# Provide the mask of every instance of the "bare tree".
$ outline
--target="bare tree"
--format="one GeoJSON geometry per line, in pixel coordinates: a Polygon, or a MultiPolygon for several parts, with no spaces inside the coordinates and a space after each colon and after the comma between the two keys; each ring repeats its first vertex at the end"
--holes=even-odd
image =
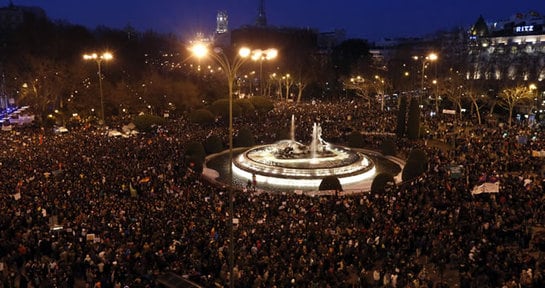
{"type": "Polygon", "coordinates": [[[24,81],[19,100],[20,104],[29,105],[33,107],[42,117],[49,113],[58,107],[58,103],[62,103],[62,95],[66,92],[64,89],[66,85],[64,83],[68,74],[66,72],[66,67],[59,63],[52,60],[39,58],[30,56],[25,59],[26,69],[21,74],[20,78],[24,81]]]}
{"type": "Polygon", "coordinates": [[[368,80],[366,80],[360,76],[356,76],[358,77],[353,77],[349,79],[344,79],[346,80],[342,81],[344,88],[344,89],[352,91],[359,97],[363,99],[368,101],[368,106],[370,109],[371,105],[371,99],[369,91],[371,90],[372,86],[372,82],[368,80]]]}
{"type": "Polygon", "coordinates": [[[461,118],[462,104],[463,99],[465,90],[464,83],[460,77],[453,76],[445,79],[441,88],[440,93],[443,95],[455,105],[455,109],[458,110],[459,117],[461,118]]]}
{"type": "Polygon", "coordinates": [[[374,79],[371,83],[371,85],[376,95],[380,96],[381,100],[381,112],[382,110],[383,112],[385,103],[384,102],[385,98],[385,94],[391,87],[391,86],[390,82],[387,82],[385,78],[378,76],[380,75],[376,75],[375,74],[374,79]]]}
{"type": "Polygon", "coordinates": [[[297,90],[297,98],[296,102],[299,103],[300,103],[304,89],[308,86],[309,82],[303,77],[302,76],[296,84],[297,90]]]}
{"type": "Polygon", "coordinates": [[[508,109],[509,113],[508,126],[511,127],[512,123],[512,117],[514,108],[519,104],[526,103],[532,101],[533,97],[532,92],[530,88],[526,86],[516,86],[516,87],[504,89],[499,95],[501,100],[498,104],[504,108],[508,109]]]}
{"type": "Polygon", "coordinates": [[[285,94],[286,100],[287,102],[290,96],[290,91],[291,87],[294,83],[295,82],[293,77],[292,77],[289,73],[282,77],[282,85],[283,83],[285,90],[285,94]]]}

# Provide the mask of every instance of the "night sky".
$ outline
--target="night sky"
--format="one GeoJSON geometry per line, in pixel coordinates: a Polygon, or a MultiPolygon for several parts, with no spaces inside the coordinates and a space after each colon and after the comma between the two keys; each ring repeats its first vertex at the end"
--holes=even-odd
{"type": "MultiPolygon", "coordinates": [[[[345,29],[348,37],[364,38],[373,41],[378,41],[384,38],[420,36],[440,30],[462,27],[466,28],[473,24],[481,14],[487,21],[504,20],[520,12],[536,11],[545,15],[545,2],[541,0],[414,0],[377,0],[373,1],[355,0],[265,0],[265,10],[269,25],[284,27],[305,27],[317,29],[321,32],[331,31],[336,28],[345,29]]],[[[253,24],[257,15],[258,0],[100,0],[11,0],[16,5],[43,7],[49,18],[56,20],[65,20],[73,24],[79,24],[92,28],[101,25],[113,28],[124,28],[129,24],[139,31],[152,30],[163,33],[173,33],[183,38],[188,38],[199,32],[210,34],[215,28],[216,13],[220,10],[228,11],[229,19],[229,28],[233,29],[248,24],[253,24]]],[[[0,0],[0,6],[8,6],[9,0],[0,0]]]]}

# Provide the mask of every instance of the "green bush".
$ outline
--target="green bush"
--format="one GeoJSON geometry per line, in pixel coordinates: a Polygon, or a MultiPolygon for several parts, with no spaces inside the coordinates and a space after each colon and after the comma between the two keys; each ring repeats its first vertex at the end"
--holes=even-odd
{"type": "Polygon", "coordinates": [[[148,132],[152,131],[154,126],[157,125],[162,125],[167,121],[162,117],[154,115],[144,114],[143,115],[139,115],[135,117],[134,116],[133,123],[134,123],[137,130],[143,132],[148,132]]]}
{"type": "Polygon", "coordinates": [[[235,136],[233,140],[233,146],[236,147],[250,147],[255,145],[255,140],[252,131],[247,127],[242,127],[235,136]]]}
{"type": "Polygon", "coordinates": [[[386,156],[393,156],[397,154],[397,148],[394,140],[390,138],[386,138],[388,139],[384,139],[382,143],[381,150],[382,154],[386,156]]]}
{"type": "Polygon", "coordinates": [[[408,139],[414,140],[419,138],[420,134],[420,109],[419,105],[418,100],[416,97],[412,97],[410,102],[408,114],[407,127],[407,132],[406,134],[408,139]]]}
{"type": "Polygon", "coordinates": [[[323,178],[319,186],[319,190],[321,191],[328,190],[343,191],[342,186],[339,179],[337,177],[333,176],[325,176],[327,177],[323,178]]]}
{"type": "Polygon", "coordinates": [[[186,158],[190,157],[193,159],[198,159],[200,163],[205,161],[204,160],[206,156],[206,152],[204,147],[201,142],[192,141],[188,143],[187,144],[186,152],[185,154],[186,158]]]}
{"type": "Polygon", "coordinates": [[[215,119],[215,118],[213,114],[210,110],[204,109],[199,109],[192,111],[190,114],[190,121],[193,123],[204,125],[214,123],[215,119]]]}
{"type": "Polygon", "coordinates": [[[210,135],[204,142],[204,146],[205,150],[208,155],[216,153],[218,153],[224,150],[223,143],[221,139],[218,135],[210,135]]]}
{"type": "Polygon", "coordinates": [[[255,112],[255,108],[254,106],[249,99],[236,99],[235,101],[236,105],[240,107],[241,108],[241,112],[243,115],[247,115],[251,114],[255,112]]]}
{"type": "Polygon", "coordinates": [[[409,153],[407,161],[415,161],[421,164],[421,168],[422,172],[424,172],[426,167],[427,167],[428,161],[428,157],[425,151],[421,149],[414,149],[409,152],[409,153]]]}
{"type": "Polygon", "coordinates": [[[392,175],[387,173],[379,173],[373,180],[371,187],[371,192],[374,193],[382,193],[386,191],[386,189],[395,185],[395,183],[394,179],[392,175]]]}
{"type": "Polygon", "coordinates": [[[274,104],[270,99],[260,96],[254,96],[249,99],[255,108],[259,113],[265,113],[270,111],[274,108],[274,104]]]}
{"type": "Polygon", "coordinates": [[[203,165],[205,160],[206,154],[205,150],[203,146],[200,142],[192,141],[187,144],[185,156],[185,164],[193,170],[197,174],[201,174],[203,170],[203,165]]]}
{"type": "Polygon", "coordinates": [[[409,160],[411,161],[407,161],[403,169],[402,174],[402,181],[408,181],[416,178],[421,175],[424,171],[423,171],[421,163],[414,160],[409,160]]]}
{"type": "MultiPolygon", "coordinates": [[[[227,99],[219,99],[215,101],[210,105],[209,109],[213,114],[217,116],[221,116],[224,120],[229,118],[229,100],[227,99]]],[[[234,101],[233,102],[233,117],[237,117],[241,115],[242,110],[240,106],[234,101]]]]}
{"type": "Polygon", "coordinates": [[[348,137],[348,146],[354,148],[364,148],[365,144],[365,142],[363,136],[360,132],[356,131],[353,131],[348,137]]]}

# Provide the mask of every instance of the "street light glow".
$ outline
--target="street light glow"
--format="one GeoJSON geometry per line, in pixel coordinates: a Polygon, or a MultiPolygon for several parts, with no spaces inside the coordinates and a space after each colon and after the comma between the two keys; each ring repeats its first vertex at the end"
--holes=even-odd
{"type": "Polygon", "coordinates": [[[264,60],[268,61],[272,60],[276,58],[278,54],[278,50],[274,48],[270,48],[265,50],[257,49],[252,51],[251,54],[251,59],[254,61],[259,61],[259,89],[262,97],[263,95],[264,97],[262,80],[263,68],[263,62],[264,60]]]}
{"type": "Polygon", "coordinates": [[[192,46],[191,46],[190,50],[197,58],[201,58],[205,57],[208,53],[208,47],[202,43],[198,43],[192,46]]]}
{"type": "Polygon", "coordinates": [[[88,54],[84,54],[83,57],[84,60],[104,60],[108,61],[113,59],[113,54],[109,52],[105,52],[99,56],[97,53],[88,54]]]}
{"type": "Polygon", "coordinates": [[[434,61],[438,59],[438,55],[435,53],[430,53],[426,58],[431,61],[434,61]]]}
{"type": "Polygon", "coordinates": [[[251,54],[251,50],[250,49],[246,47],[241,47],[243,48],[240,48],[239,52],[239,56],[243,57],[241,58],[246,58],[251,54]]]}
{"type": "Polygon", "coordinates": [[[251,59],[255,61],[262,59],[263,51],[260,49],[256,49],[258,50],[254,50],[252,54],[251,59]]]}
{"type": "Polygon", "coordinates": [[[101,57],[104,60],[109,60],[113,59],[113,54],[109,52],[106,52],[102,54],[101,57]]]}
{"type": "Polygon", "coordinates": [[[102,76],[101,65],[102,61],[109,61],[113,59],[113,54],[109,52],[105,52],[100,55],[96,54],[98,53],[84,54],[83,57],[84,61],[92,60],[96,62],[98,67],[99,90],[100,95],[101,109],[101,113],[100,117],[101,125],[104,125],[105,121],[104,114],[104,106],[102,80],[102,76]]]}
{"type": "MultiPolygon", "coordinates": [[[[419,56],[413,56],[413,59],[416,60],[422,59],[421,79],[421,89],[420,93],[422,94],[424,90],[424,79],[426,78],[425,71],[427,64],[438,60],[438,54],[432,52],[425,56],[417,57],[419,56]]],[[[420,103],[422,99],[422,95],[419,96],[420,103]]]]}

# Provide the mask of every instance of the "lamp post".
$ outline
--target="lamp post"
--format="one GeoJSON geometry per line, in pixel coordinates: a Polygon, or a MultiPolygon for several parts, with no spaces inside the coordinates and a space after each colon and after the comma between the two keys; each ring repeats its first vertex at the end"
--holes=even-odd
{"type": "Polygon", "coordinates": [[[103,93],[102,80],[101,65],[102,61],[109,61],[113,59],[113,55],[109,52],[104,52],[103,54],[99,55],[96,53],[89,54],[85,54],[83,55],[83,59],[87,61],[92,60],[94,60],[97,64],[98,68],[99,90],[100,95],[101,113],[100,125],[104,125],[105,121],[104,116],[104,106],[103,93]]]}
{"type": "Polygon", "coordinates": [[[438,84],[439,84],[437,79],[435,79],[431,82],[435,85],[435,112],[438,113],[439,113],[439,89],[438,84]]]}
{"type": "Polygon", "coordinates": [[[430,64],[429,63],[437,60],[438,59],[438,55],[435,53],[430,53],[430,54],[424,57],[420,57],[416,56],[412,57],[416,60],[422,58],[422,62],[421,79],[421,88],[419,100],[422,101],[422,94],[424,90],[424,86],[425,72],[426,64],[430,64]]]}
{"type": "Polygon", "coordinates": [[[385,82],[384,78],[380,77],[379,75],[375,75],[374,77],[376,81],[376,87],[377,92],[381,94],[381,111],[384,111],[385,93],[385,82]]]}
{"type": "Polygon", "coordinates": [[[229,121],[228,135],[229,139],[229,166],[228,170],[229,184],[228,190],[229,204],[229,222],[228,226],[229,232],[229,262],[230,276],[229,283],[231,288],[235,287],[234,286],[234,231],[233,227],[234,213],[233,172],[232,164],[233,156],[233,86],[238,70],[248,58],[252,52],[249,48],[245,47],[240,48],[235,56],[231,59],[220,49],[214,49],[213,53],[210,53],[208,48],[205,44],[199,43],[194,45],[190,48],[191,52],[198,58],[209,56],[215,60],[221,67],[224,71],[228,83],[229,121]]]}
{"type": "Polygon", "coordinates": [[[259,82],[260,96],[264,96],[263,89],[262,73],[263,67],[262,68],[264,59],[265,60],[269,61],[274,59],[277,57],[278,53],[277,49],[271,48],[264,50],[259,49],[252,51],[252,54],[251,59],[255,61],[259,61],[260,68],[259,77],[259,82]]]}
{"type": "Polygon", "coordinates": [[[286,101],[287,103],[290,96],[290,88],[292,84],[292,79],[289,73],[285,74],[287,75],[281,77],[282,82],[284,82],[286,91],[285,93],[286,101]]]}
{"type": "Polygon", "coordinates": [[[536,91],[534,99],[534,104],[536,107],[537,110],[539,107],[537,86],[533,83],[529,85],[529,89],[532,93],[532,91],[536,91]]]}

